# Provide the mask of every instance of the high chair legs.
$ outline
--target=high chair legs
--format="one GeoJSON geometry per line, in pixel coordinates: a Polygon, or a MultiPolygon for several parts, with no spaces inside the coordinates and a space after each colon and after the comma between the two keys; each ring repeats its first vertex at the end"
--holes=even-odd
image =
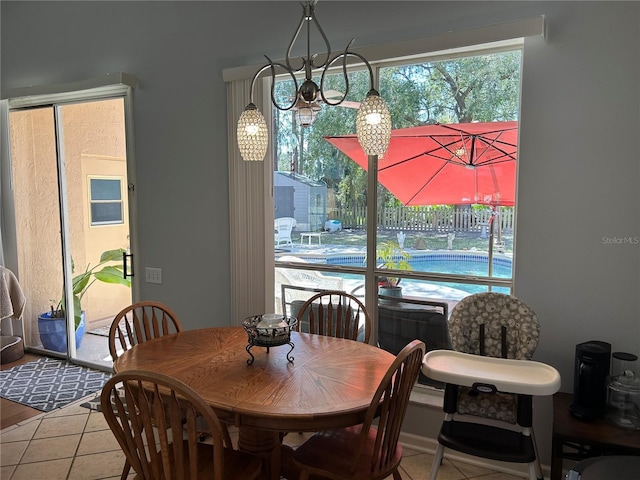
{"type": "Polygon", "coordinates": [[[441,465],[443,459],[444,447],[440,444],[438,444],[435,454],[433,462],[430,476],[430,480],[436,480],[439,468],[441,465]]]}

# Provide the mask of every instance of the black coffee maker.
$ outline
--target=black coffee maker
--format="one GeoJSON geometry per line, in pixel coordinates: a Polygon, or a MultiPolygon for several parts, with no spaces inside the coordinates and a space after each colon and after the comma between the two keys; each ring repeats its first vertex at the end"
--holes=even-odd
{"type": "Polygon", "coordinates": [[[575,356],[573,402],[569,407],[570,412],[576,417],[587,420],[597,419],[605,415],[606,407],[606,393],[607,377],[610,371],[611,347],[609,343],[601,341],[590,341],[576,345],[575,356]]]}

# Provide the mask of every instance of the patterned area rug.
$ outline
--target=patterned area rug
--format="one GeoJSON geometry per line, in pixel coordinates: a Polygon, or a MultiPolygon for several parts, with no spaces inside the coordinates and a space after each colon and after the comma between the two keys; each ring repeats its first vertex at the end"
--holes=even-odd
{"type": "Polygon", "coordinates": [[[38,360],[14,367],[0,372],[0,396],[9,400],[46,412],[62,407],[100,390],[112,374],[72,364],[65,361],[46,357],[42,357],[38,360]]]}
{"type": "Polygon", "coordinates": [[[99,412],[103,411],[102,410],[100,402],[100,393],[98,393],[92,398],[81,404],[79,405],[82,407],[87,408],[91,410],[95,410],[99,412]]]}
{"type": "MultiPolygon", "coordinates": [[[[80,404],[80,406],[88,409],[97,411],[102,413],[101,401],[100,397],[102,392],[98,392],[94,397],[87,399],[87,401],[80,404]]],[[[126,400],[123,401],[125,408],[126,406],[126,400]]],[[[118,390],[121,391],[121,387],[118,387],[118,390]]]]}

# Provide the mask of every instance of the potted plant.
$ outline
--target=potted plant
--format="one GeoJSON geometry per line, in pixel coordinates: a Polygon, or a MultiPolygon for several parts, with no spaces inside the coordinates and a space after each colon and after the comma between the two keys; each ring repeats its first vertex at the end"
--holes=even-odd
{"type": "MultiPolygon", "coordinates": [[[[74,317],[76,348],[80,347],[85,328],[85,314],[81,304],[82,298],[95,281],[107,283],[124,285],[130,288],[130,280],[124,278],[121,260],[125,249],[115,249],[103,252],[98,263],[93,266],[87,265],[83,272],[73,277],[72,281],[74,305],[74,317]],[[120,262],[116,265],[112,262],[120,262]]],[[[55,306],[51,305],[50,311],[41,314],[38,318],[38,325],[42,344],[46,349],[65,353],[67,349],[65,292],[55,306]]],[[[72,260],[72,272],[74,267],[72,260]]]]}
{"type": "MultiPolygon", "coordinates": [[[[391,241],[386,241],[378,245],[377,250],[377,260],[383,262],[377,266],[379,268],[408,271],[413,269],[409,262],[411,255],[404,250],[397,242],[391,241]]],[[[378,278],[379,294],[382,295],[401,298],[403,294],[399,285],[401,278],[392,276],[382,276],[378,278]]],[[[387,303],[383,298],[379,303],[387,303]]]]}

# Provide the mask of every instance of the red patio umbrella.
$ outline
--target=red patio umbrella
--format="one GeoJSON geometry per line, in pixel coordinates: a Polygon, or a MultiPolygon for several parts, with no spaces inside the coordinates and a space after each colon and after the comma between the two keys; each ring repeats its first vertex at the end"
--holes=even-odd
{"type": "MultiPolygon", "coordinates": [[[[392,130],[390,145],[385,156],[378,160],[378,180],[383,185],[405,205],[462,204],[476,204],[513,206],[515,202],[515,183],[517,148],[517,121],[475,123],[439,124],[392,130]]],[[[355,135],[323,137],[366,170],[368,166],[368,158],[362,150],[355,135]]]]}

